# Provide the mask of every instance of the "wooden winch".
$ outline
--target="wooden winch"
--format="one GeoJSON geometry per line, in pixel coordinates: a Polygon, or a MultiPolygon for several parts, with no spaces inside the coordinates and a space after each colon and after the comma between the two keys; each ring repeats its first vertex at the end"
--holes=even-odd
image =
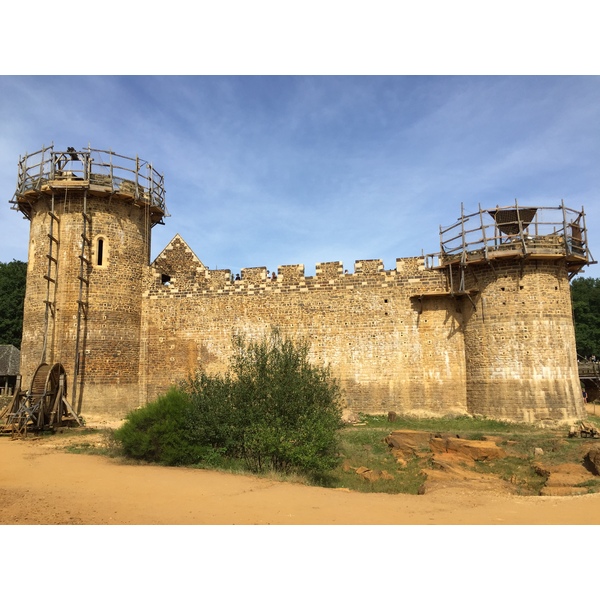
{"type": "Polygon", "coordinates": [[[23,392],[17,385],[13,398],[0,414],[0,433],[22,436],[30,432],[39,432],[51,430],[57,427],[78,426],[83,426],[83,421],[67,400],[67,381],[65,369],[62,364],[58,363],[51,365],[43,363],[38,366],[33,376],[29,390],[23,392]]]}

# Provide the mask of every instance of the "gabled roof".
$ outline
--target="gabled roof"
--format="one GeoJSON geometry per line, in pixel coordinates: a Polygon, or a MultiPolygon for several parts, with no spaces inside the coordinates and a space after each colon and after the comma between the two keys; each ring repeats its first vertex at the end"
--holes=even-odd
{"type": "Polygon", "coordinates": [[[152,266],[156,266],[156,263],[159,263],[167,257],[172,252],[176,249],[183,250],[185,253],[187,258],[190,262],[195,264],[203,269],[206,269],[204,265],[181,236],[177,233],[165,248],[161,251],[152,264],[152,266]]]}
{"type": "Polygon", "coordinates": [[[20,351],[15,347],[11,345],[0,345],[0,376],[13,376],[19,374],[20,362],[20,351]]]}
{"type": "Polygon", "coordinates": [[[170,278],[179,280],[179,284],[192,280],[199,276],[206,275],[206,268],[179,234],[178,233],[157,257],[151,265],[154,269],[160,271],[162,275],[168,275],[170,278]]]}

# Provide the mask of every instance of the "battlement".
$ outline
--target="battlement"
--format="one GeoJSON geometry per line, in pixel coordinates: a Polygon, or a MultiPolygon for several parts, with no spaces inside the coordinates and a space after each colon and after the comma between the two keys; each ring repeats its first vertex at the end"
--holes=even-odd
{"type": "Polygon", "coordinates": [[[373,285],[383,287],[391,285],[404,285],[414,288],[417,295],[422,287],[422,293],[429,292],[445,293],[449,291],[445,274],[425,267],[425,257],[398,258],[394,269],[386,270],[381,259],[355,260],[353,272],[349,272],[340,261],[316,263],[315,276],[305,276],[305,266],[301,264],[279,266],[276,272],[270,272],[265,266],[244,268],[236,276],[228,269],[209,270],[197,257],[178,233],[152,264],[152,277],[148,284],[148,297],[187,294],[243,294],[280,293],[326,289],[350,289],[373,285]]]}

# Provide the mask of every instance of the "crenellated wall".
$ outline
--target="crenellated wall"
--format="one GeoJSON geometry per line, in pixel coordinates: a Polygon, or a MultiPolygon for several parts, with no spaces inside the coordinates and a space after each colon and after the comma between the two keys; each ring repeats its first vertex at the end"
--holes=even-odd
{"type": "Polygon", "coordinates": [[[233,333],[242,333],[250,338],[258,338],[277,325],[285,334],[303,337],[311,343],[313,360],[321,364],[329,364],[341,383],[350,408],[359,411],[411,410],[434,413],[466,412],[464,344],[460,331],[460,317],[455,302],[442,296],[417,299],[425,292],[443,292],[446,287],[444,273],[425,270],[422,258],[398,259],[395,270],[386,271],[381,260],[356,261],[353,273],[346,273],[340,262],[318,263],[315,277],[305,277],[303,265],[280,266],[275,280],[267,276],[267,268],[243,269],[241,281],[232,281],[230,271],[209,271],[195,256],[180,237],[176,236],[154,263],[151,285],[144,295],[142,330],[149,368],[144,378],[149,400],[166,389],[171,382],[185,378],[200,367],[212,373],[227,370],[233,333]],[[163,283],[164,274],[169,277],[168,285],[163,283]]]}
{"type": "Polygon", "coordinates": [[[511,261],[471,267],[466,270],[468,295],[451,295],[445,269],[427,269],[421,257],[398,259],[394,270],[386,270],[381,260],[358,260],[349,274],[341,262],[318,263],[314,277],[305,277],[303,265],[280,266],[275,277],[269,277],[266,267],[243,269],[237,282],[228,270],[211,271],[204,266],[179,235],[175,237],[150,267],[142,311],[142,343],[148,368],[142,376],[141,401],[151,400],[173,383],[186,378],[200,367],[213,374],[227,370],[234,333],[257,339],[275,326],[288,335],[302,337],[311,343],[313,361],[329,365],[341,383],[349,409],[366,412],[409,411],[425,414],[468,413],[522,421],[565,420],[581,417],[583,408],[579,391],[567,269],[562,261],[511,261]]]}

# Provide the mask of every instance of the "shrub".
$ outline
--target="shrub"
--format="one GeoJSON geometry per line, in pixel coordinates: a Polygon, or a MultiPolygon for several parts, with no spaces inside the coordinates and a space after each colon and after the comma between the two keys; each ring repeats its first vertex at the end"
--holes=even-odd
{"type": "Polygon", "coordinates": [[[223,457],[234,460],[242,459],[249,469],[255,471],[271,470],[315,475],[333,468],[338,462],[338,431],[341,426],[340,390],[327,368],[312,365],[308,360],[309,348],[305,342],[296,343],[282,337],[276,329],[269,335],[260,341],[248,343],[241,337],[234,338],[234,351],[230,373],[223,376],[209,376],[201,372],[178,388],[174,388],[155,402],[129,414],[125,423],[115,434],[127,456],[171,465],[199,463],[214,465],[223,457]]]}
{"type": "Polygon", "coordinates": [[[125,422],[115,433],[115,439],[121,443],[125,454],[130,457],[169,465],[188,464],[198,461],[202,453],[189,434],[187,425],[190,412],[190,404],[188,396],[178,389],[172,387],[167,393],[151,403],[128,414],[125,422]]]}
{"type": "Polygon", "coordinates": [[[261,471],[267,469],[286,472],[319,473],[333,468],[337,462],[338,439],[337,432],[341,424],[340,391],[328,368],[312,365],[309,360],[309,346],[305,341],[296,342],[282,337],[279,331],[274,329],[269,336],[257,342],[247,342],[241,337],[235,338],[231,369],[234,380],[234,399],[236,410],[248,417],[243,426],[241,456],[252,470],[261,471]]]}
{"type": "Polygon", "coordinates": [[[190,400],[191,411],[187,426],[189,434],[198,444],[226,456],[237,456],[240,447],[239,433],[242,417],[236,409],[236,404],[234,398],[234,385],[229,375],[221,376],[217,375],[209,376],[201,372],[194,378],[189,380],[183,387],[190,400]]]}

